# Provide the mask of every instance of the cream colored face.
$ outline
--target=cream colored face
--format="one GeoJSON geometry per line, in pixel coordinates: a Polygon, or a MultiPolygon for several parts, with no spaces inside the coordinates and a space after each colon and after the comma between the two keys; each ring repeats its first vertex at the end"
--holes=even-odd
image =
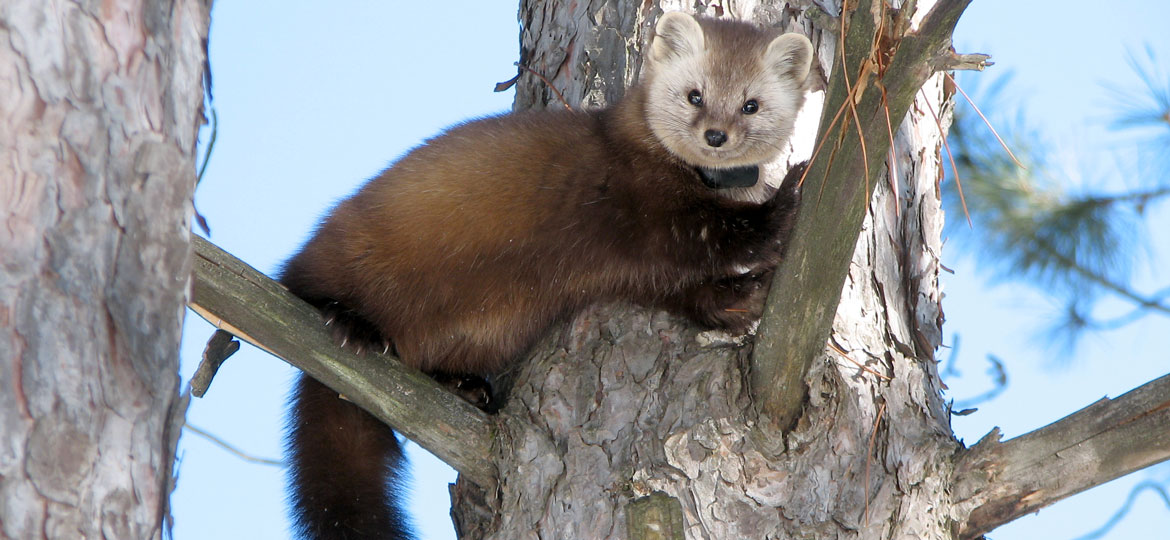
{"type": "Polygon", "coordinates": [[[746,50],[718,50],[721,44],[705,36],[699,24],[689,15],[675,12],[665,14],[659,22],[647,59],[649,81],[646,116],[651,130],[669,151],[691,165],[712,168],[724,168],[760,164],[774,158],[791,135],[793,124],[804,99],[804,88],[811,60],[811,43],[799,34],[784,34],[769,42],[765,38],[746,50]]]}

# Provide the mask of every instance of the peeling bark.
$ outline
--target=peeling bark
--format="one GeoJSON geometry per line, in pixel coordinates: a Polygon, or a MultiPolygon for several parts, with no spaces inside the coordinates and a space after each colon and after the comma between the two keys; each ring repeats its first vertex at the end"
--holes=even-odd
{"type": "MultiPolygon", "coordinates": [[[[814,361],[806,377],[808,402],[796,428],[786,436],[755,420],[748,386],[750,348],[704,334],[665,314],[616,305],[592,308],[539,348],[524,368],[501,419],[511,444],[504,444],[498,497],[480,496],[476,504],[457,498],[455,511],[462,538],[632,538],[641,533],[626,528],[644,519],[644,500],[673,501],[680,509],[686,538],[949,538],[952,519],[946,491],[951,458],[960,446],[952,435],[933,356],[941,336],[938,279],[942,214],[939,197],[941,135],[929,108],[945,116],[940,78],[932,77],[896,134],[897,176],[889,179],[884,171],[871,179],[874,195],[862,226],[833,326],[832,345],[814,361]],[[496,516],[489,521],[468,516],[496,516]]],[[[633,82],[641,48],[660,9],[692,9],[690,2],[594,2],[564,5],[522,1],[522,57],[556,84],[574,107],[593,106],[616,99],[618,86],[633,82]]],[[[696,9],[714,15],[717,11],[807,33],[817,48],[822,74],[831,71],[837,36],[803,17],[810,4],[797,2],[711,2],[696,9]]],[[[551,95],[536,78],[521,77],[516,107],[539,106],[551,95]]],[[[805,122],[784,161],[807,159],[817,127],[805,122]]],[[[805,211],[835,212],[835,208],[815,208],[816,195],[805,192],[805,211]]],[[[822,97],[812,98],[807,113],[817,117],[822,97]]],[[[463,484],[457,494],[474,491],[463,484]]]]}
{"type": "Polygon", "coordinates": [[[0,495],[0,538],[158,538],[162,534],[172,482],[171,465],[186,403],[178,394],[178,347],[189,268],[189,228],[197,130],[202,120],[204,46],[209,18],[209,2],[194,0],[107,3],[29,0],[0,2],[0,234],[0,495]]]}

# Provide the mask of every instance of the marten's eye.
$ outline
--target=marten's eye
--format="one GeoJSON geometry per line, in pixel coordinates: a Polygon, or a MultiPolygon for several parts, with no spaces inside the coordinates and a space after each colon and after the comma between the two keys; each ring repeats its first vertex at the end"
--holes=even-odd
{"type": "Polygon", "coordinates": [[[703,100],[701,92],[696,89],[692,89],[689,93],[687,97],[689,103],[695,106],[701,107],[703,104],[703,100]]]}
{"type": "Polygon", "coordinates": [[[745,102],[741,109],[743,113],[748,115],[756,113],[759,109],[758,101],[752,99],[745,102]]]}

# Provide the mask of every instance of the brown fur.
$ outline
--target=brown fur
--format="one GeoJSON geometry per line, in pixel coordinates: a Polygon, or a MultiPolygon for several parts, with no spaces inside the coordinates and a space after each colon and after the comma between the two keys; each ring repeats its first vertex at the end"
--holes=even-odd
{"type": "MultiPolygon", "coordinates": [[[[459,125],[414,150],[337,206],[302,249],[286,263],[281,280],[295,294],[324,310],[349,343],[379,350],[386,339],[404,363],[428,372],[490,374],[520,357],[545,331],[590,303],[618,300],[668,308],[708,325],[742,333],[755,318],[770,270],[777,261],[797,205],[793,178],[763,205],[730,200],[702,184],[694,168],[669,151],[647,125],[647,85],[643,83],[612,109],[590,112],[530,112],[488,118],[459,125]]],[[[376,497],[394,477],[399,451],[392,432],[312,380],[303,378],[294,394],[289,442],[294,500],[303,535],[313,538],[400,538],[403,520],[391,501],[376,497]]],[[[754,38],[766,45],[773,35],[761,32],[754,38]]]]}
{"type": "Polygon", "coordinates": [[[287,425],[289,480],[294,487],[289,496],[294,510],[294,525],[299,537],[309,539],[400,539],[409,537],[408,521],[398,504],[401,476],[405,463],[399,443],[390,428],[353,404],[338,398],[337,393],[310,377],[300,376],[294,390],[295,410],[287,425]]]}
{"type": "MultiPolygon", "coordinates": [[[[636,115],[641,99],[636,92],[614,110],[603,113],[549,112],[515,114],[464,124],[418,148],[337,207],[305,247],[285,267],[283,282],[298,295],[317,304],[326,299],[348,307],[389,339],[404,363],[426,371],[489,374],[521,353],[554,322],[593,302],[620,299],[660,306],[698,286],[737,275],[737,269],[774,263],[778,236],[794,205],[782,195],[763,205],[726,200],[700,183],[695,171],[658,147],[636,115]]],[[[707,319],[724,319],[731,330],[745,330],[749,318],[707,314],[707,319]]],[[[711,311],[729,306],[704,306],[711,311]]]]}

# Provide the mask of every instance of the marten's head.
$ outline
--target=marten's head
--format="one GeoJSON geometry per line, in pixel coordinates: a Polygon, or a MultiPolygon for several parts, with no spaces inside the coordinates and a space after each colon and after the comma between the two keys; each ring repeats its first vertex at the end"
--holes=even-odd
{"type": "Polygon", "coordinates": [[[791,135],[795,119],[803,102],[812,56],[812,45],[806,37],[792,33],[780,35],[745,22],[693,17],[683,12],[668,12],[658,22],[646,58],[645,83],[647,87],[646,116],[651,131],[669,151],[690,165],[711,169],[723,169],[761,164],[775,157],[791,135]]]}

